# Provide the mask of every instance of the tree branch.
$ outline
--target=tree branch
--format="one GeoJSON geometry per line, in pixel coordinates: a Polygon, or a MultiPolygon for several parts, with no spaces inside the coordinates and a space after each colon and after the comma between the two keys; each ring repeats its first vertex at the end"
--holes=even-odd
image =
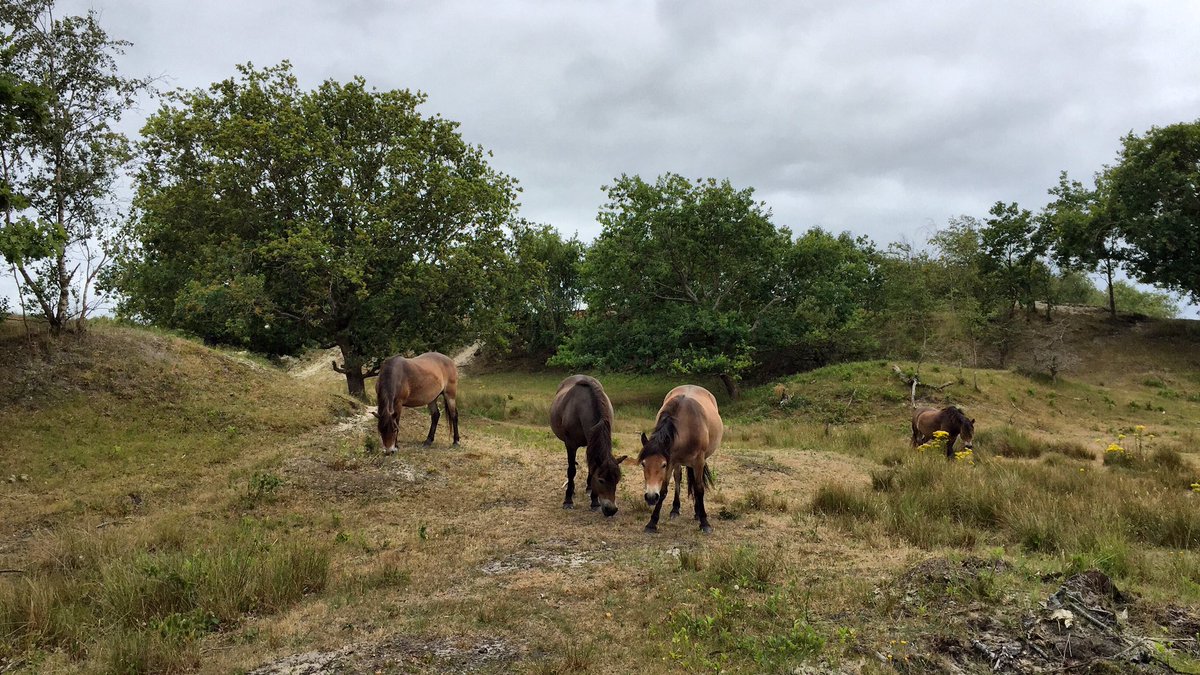
{"type": "Polygon", "coordinates": [[[755,332],[761,323],[763,317],[771,307],[781,300],[781,296],[775,296],[760,310],[756,318],[749,331],[752,335],[755,332]]]}

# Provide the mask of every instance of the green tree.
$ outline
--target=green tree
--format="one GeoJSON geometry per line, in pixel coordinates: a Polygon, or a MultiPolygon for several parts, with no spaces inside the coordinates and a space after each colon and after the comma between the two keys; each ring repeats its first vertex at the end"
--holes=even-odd
{"type": "Polygon", "coordinates": [[[52,0],[5,0],[0,3],[0,52],[7,77],[36,86],[46,100],[45,120],[34,126],[7,127],[0,152],[5,184],[22,198],[5,204],[5,232],[0,242],[6,260],[15,268],[24,293],[44,315],[54,335],[62,331],[73,317],[80,328],[96,300],[88,294],[109,259],[107,252],[97,251],[120,218],[110,192],[129,156],[128,140],[112,128],[150,81],[120,76],[115,60],[130,43],[110,38],[92,11],[83,16],[54,17],[52,0]]]}
{"type": "Polygon", "coordinates": [[[1031,212],[1013,203],[997,202],[989,211],[991,216],[980,231],[980,254],[979,263],[982,273],[995,288],[995,296],[1001,300],[1010,313],[1018,304],[1028,311],[1033,311],[1035,299],[1045,296],[1045,290],[1049,283],[1049,272],[1042,260],[1046,247],[1031,212]]]}
{"type": "Polygon", "coordinates": [[[845,233],[835,235],[814,227],[795,239],[785,252],[782,263],[782,272],[768,304],[756,319],[750,335],[750,344],[757,358],[773,364],[774,368],[791,371],[857,356],[871,350],[875,345],[868,329],[869,312],[880,309],[881,278],[879,254],[868,240],[845,233]]]}
{"type": "Polygon", "coordinates": [[[1140,281],[1165,287],[1189,294],[1193,301],[1200,301],[1200,198],[1200,120],[1152,128],[1141,136],[1130,133],[1123,140],[1117,163],[1103,172],[1103,180],[1106,186],[1108,215],[1116,224],[1116,229],[1128,244],[1128,268],[1140,281]]]}
{"type": "Polygon", "coordinates": [[[140,147],[143,161],[136,176],[135,216],[128,230],[130,241],[113,282],[125,293],[122,314],[269,353],[289,353],[307,345],[340,346],[349,393],[361,397],[377,362],[391,353],[450,349],[493,334],[502,318],[504,281],[510,277],[505,230],[515,216],[517,183],[488,166],[486,151],[463,141],[454,122],[418,112],[426,96],[408,91],[376,91],[359,78],[346,83],[327,81],[313,91],[302,91],[287,63],[262,70],[240,66],[239,75],[201,90],[175,92],[146,122],[140,147]]]}
{"type": "Polygon", "coordinates": [[[582,299],[581,265],[585,247],[577,238],[564,239],[555,229],[547,225],[538,226],[524,225],[515,229],[511,242],[514,278],[507,286],[510,293],[507,305],[511,336],[508,347],[510,352],[546,358],[552,354],[565,336],[567,325],[582,299]]]}
{"type": "Polygon", "coordinates": [[[736,379],[752,364],[752,335],[761,325],[758,320],[784,299],[775,292],[781,283],[790,240],[788,232],[771,224],[770,212],[753,198],[753,189],[735,189],[728,181],[704,180],[691,181],[675,174],[665,174],[651,184],[636,176],[621,176],[607,191],[608,201],[597,215],[603,230],[587,253],[583,264],[587,313],[551,363],[576,367],[670,371],[686,374],[712,374],[721,378],[731,396],[737,393],[736,379]]]}
{"type": "Polygon", "coordinates": [[[1099,271],[1105,276],[1110,317],[1116,319],[1116,300],[1114,292],[1114,276],[1120,263],[1125,259],[1125,248],[1111,210],[1103,206],[1103,178],[1095,189],[1086,189],[1081,182],[1070,180],[1066,172],[1061,172],[1058,186],[1049,191],[1055,198],[1043,211],[1041,216],[1043,236],[1049,245],[1056,263],[1063,269],[1084,271],[1090,273],[1099,271]]]}
{"type": "Polygon", "coordinates": [[[1114,285],[1114,293],[1118,302],[1126,311],[1154,318],[1165,319],[1178,318],[1180,311],[1179,305],[1169,294],[1147,289],[1143,290],[1126,281],[1117,281],[1114,285]]]}
{"type": "Polygon", "coordinates": [[[1087,275],[1081,271],[1067,268],[1062,270],[1053,278],[1051,293],[1059,304],[1087,305],[1095,304],[1097,297],[1104,298],[1102,304],[1107,305],[1107,294],[1098,290],[1087,275]]]}

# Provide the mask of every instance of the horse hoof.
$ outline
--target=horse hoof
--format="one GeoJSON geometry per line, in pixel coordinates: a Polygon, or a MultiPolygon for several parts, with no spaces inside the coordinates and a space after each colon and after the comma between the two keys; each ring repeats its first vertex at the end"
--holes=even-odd
{"type": "Polygon", "coordinates": [[[431,440],[426,440],[421,444],[425,447],[429,447],[432,445],[433,441],[431,440]]]}
{"type": "Polygon", "coordinates": [[[707,524],[702,524],[700,527],[701,532],[705,534],[710,534],[713,532],[713,528],[707,524]]]}
{"type": "Polygon", "coordinates": [[[452,444],[452,447],[456,447],[455,448],[459,447],[459,441],[455,440],[452,444]]]}
{"type": "Polygon", "coordinates": [[[594,512],[600,510],[600,507],[601,508],[599,504],[594,504],[590,505],[590,510],[594,512]]]}
{"type": "Polygon", "coordinates": [[[648,534],[657,534],[658,531],[656,526],[650,525],[646,525],[644,531],[648,534]]]}
{"type": "Polygon", "coordinates": [[[574,507],[573,503],[569,502],[564,502],[562,506],[563,510],[569,510],[574,508],[574,507]]]}
{"type": "Polygon", "coordinates": [[[680,513],[679,511],[671,511],[669,514],[669,518],[672,519],[679,517],[680,513]]]}

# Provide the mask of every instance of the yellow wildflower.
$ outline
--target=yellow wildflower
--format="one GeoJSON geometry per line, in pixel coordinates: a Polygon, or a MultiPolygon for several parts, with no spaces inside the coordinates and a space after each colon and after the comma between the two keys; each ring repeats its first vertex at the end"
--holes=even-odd
{"type": "Polygon", "coordinates": [[[933,432],[933,437],[936,439],[943,440],[948,438],[950,434],[946,431],[942,430],[938,430],[933,432]]]}
{"type": "Polygon", "coordinates": [[[1105,450],[1106,453],[1121,453],[1126,450],[1121,446],[1116,443],[1111,443],[1105,450]]]}
{"type": "Polygon", "coordinates": [[[1192,483],[1190,487],[1193,492],[1196,492],[1200,493],[1200,482],[1196,482],[1198,483],[1192,483]]]}
{"type": "Polygon", "coordinates": [[[1126,434],[1122,433],[1119,433],[1117,438],[1119,439],[1117,440],[1122,440],[1126,438],[1126,434]]]}
{"type": "Polygon", "coordinates": [[[1139,425],[1135,426],[1135,432],[1139,434],[1140,434],[1144,433],[1146,429],[1145,425],[1139,425]]]}

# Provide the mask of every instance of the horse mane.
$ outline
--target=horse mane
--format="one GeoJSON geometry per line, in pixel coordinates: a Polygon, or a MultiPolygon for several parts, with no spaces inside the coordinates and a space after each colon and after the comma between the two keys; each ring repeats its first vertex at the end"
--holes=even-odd
{"type": "Polygon", "coordinates": [[[639,454],[639,461],[650,455],[659,454],[669,458],[671,448],[674,443],[676,432],[675,421],[673,415],[675,408],[670,406],[670,409],[664,409],[648,442],[639,454]]]}
{"type": "Polygon", "coordinates": [[[971,421],[961,409],[954,405],[950,405],[942,409],[942,414],[949,417],[963,426],[971,425],[971,421]]]}
{"type": "Polygon", "coordinates": [[[384,419],[384,414],[391,415],[394,411],[394,399],[392,395],[395,389],[394,384],[395,378],[395,370],[390,362],[386,362],[381,366],[376,386],[377,390],[377,412],[380,419],[384,419]]]}

